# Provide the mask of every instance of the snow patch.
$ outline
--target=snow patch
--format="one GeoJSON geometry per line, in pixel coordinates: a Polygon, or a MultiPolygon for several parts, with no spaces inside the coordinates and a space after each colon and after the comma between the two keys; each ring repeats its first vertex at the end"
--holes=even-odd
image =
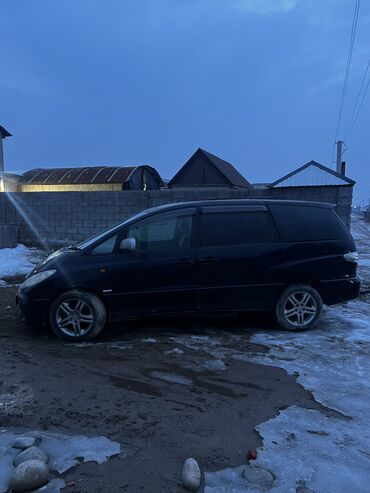
{"type": "Polygon", "coordinates": [[[220,359],[212,359],[214,360],[209,360],[203,363],[203,365],[202,365],[204,369],[212,371],[224,371],[226,368],[226,366],[224,362],[220,359]]]}
{"type": "MultiPolygon", "coordinates": [[[[63,473],[82,462],[88,462],[93,461],[101,464],[106,461],[112,456],[120,453],[121,447],[119,443],[114,442],[103,436],[94,437],[78,436],[70,436],[59,433],[40,431],[22,433],[23,436],[35,436],[42,437],[41,448],[48,454],[50,471],[59,474],[63,473]]],[[[12,430],[1,429],[0,432],[0,493],[8,492],[9,486],[9,482],[14,472],[14,468],[12,464],[14,458],[20,451],[12,448],[12,444],[19,433],[12,430]]],[[[38,490],[47,493],[59,492],[64,485],[64,481],[55,479],[46,486],[38,490]]]]}
{"type": "MultiPolygon", "coordinates": [[[[327,309],[317,329],[301,333],[274,331],[254,334],[251,342],[269,347],[268,353],[246,354],[233,354],[234,359],[284,368],[289,374],[297,375],[297,379],[307,390],[311,391],[317,401],[343,414],[343,418],[326,416],[322,413],[293,406],[281,412],[278,417],[259,425],[257,429],[263,437],[263,446],[259,451],[258,459],[255,463],[272,471],[277,477],[276,483],[270,491],[276,493],[295,492],[296,480],[305,480],[307,485],[318,493],[344,493],[351,491],[367,493],[370,479],[370,387],[370,304],[362,301],[352,301],[343,305],[327,309]]],[[[206,475],[206,493],[235,493],[246,491],[241,486],[240,467],[206,475]]]]}
{"type": "Polygon", "coordinates": [[[33,248],[29,248],[19,243],[16,248],[8,248],[0,249],[0,279],[4,279],[6,277],[22,276],[27,274],[39,263],[42,253],[38,250],[33,248]]]}

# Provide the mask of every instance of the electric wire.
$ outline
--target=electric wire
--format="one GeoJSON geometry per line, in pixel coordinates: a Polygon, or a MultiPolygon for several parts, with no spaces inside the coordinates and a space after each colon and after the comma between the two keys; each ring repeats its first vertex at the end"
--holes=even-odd
{"type": "Polygon", "coordinates": [[[349,130],[351,127],[357,110],[360,99],[365,82],[368,70],[370,66],[370,57],[369,59],[363,76],[358,94],[355,103],[349,122],[347,129],[346,136],[349,134],[349,130]]]}
{"type": "Polygon", "coordinates": [[[342,121],[344,104],[348,86],[349,75],[351,66],[353,51],[357,28],[357,24],[359,12],[360,4],[360,0],[356,0],[355,8],[353,18],[351,32],[349,47],[348,53],[344,80],[341,98],[340,101],[339,111],[336,129],[334,142],[338,141],[337,140],[338,136],[341,126],[342,121]]]}
{"type": "MultiPolygon", "coordinates": [[[[368,91],[370,84],[370,77],[366,85],[359,105],[356,112],[355,116],[351,125],[346,135],[346,139],[348,139],[356,123],[362,106],[368,91]]],[[[370,58],[369,61],[367,69],[370,65],[370,58]]]]}

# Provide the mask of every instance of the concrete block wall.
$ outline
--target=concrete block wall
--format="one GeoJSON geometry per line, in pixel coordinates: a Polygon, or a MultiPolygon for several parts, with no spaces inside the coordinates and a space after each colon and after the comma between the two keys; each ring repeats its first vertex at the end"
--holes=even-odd
{"type": "Polygon", "coordinates": [[[286,188],[251,190],[200,190],[122,191],[86,192],[37,192],[0,194],[0,224],[17,224],[19,233],[19,242],[31,246],[41,246],[45,248],[52,248],[68,244],[74,241],[80,241],[101,231],[126,218],[147,208],[169,203],[195,200],[239,198],[290,199],[328,202],[336,204],[337,212],[349,226],[352,197],[352,187],[292,187],[286,188]]]}

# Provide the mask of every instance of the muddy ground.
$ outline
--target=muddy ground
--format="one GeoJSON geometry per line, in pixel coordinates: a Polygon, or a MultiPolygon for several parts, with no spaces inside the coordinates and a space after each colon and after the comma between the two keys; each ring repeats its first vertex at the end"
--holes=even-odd
{"type": "Polygon", "coordinates": [[[32,329],[19,320],[15,300],[17,287],[0,288],[0,394],[14,395],[14,402],[0,409],[1,426],[5,428],[20,427],[89,435],[103,435],[122,444],[122,453],[103,464],[82,464],[66,473],[63,477],[68,485],[64,491],[91,493],[98,492],[181,492],[180,476],[183,463],[187,457],[196,457],[204,472],[244,464],[247,449],[261,445],[261,439],[254,430],[255,426],[277,415],[278,411],[293,404],[331,414],[329,410],[316,403],[310,394],[282,369],[234,360],[232,355],[238,352],[253,352],[264,349],[250,343],[250,336],[257,330],[273,328],[274,322],[266,316],[215,319],[195,318],[164,319],[137,321],[111,327],[96,343],[77,345],[68,344],[56,339],[43,329],[32,329]],[[217,352],[223,353],[222,361],[217,358],[217,352]]]}

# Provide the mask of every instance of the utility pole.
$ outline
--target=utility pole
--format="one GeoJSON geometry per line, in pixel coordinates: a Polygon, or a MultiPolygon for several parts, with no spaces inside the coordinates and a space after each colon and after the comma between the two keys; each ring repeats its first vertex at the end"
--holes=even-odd
{"type": "Polygon", "coordinates": [[[336,142],[337,149],[336,168],[336,172],[340,174],[341,172],[342,157],[343,151],[343,146],[344,142],[339,140],[339,141],[336,142]]]}

